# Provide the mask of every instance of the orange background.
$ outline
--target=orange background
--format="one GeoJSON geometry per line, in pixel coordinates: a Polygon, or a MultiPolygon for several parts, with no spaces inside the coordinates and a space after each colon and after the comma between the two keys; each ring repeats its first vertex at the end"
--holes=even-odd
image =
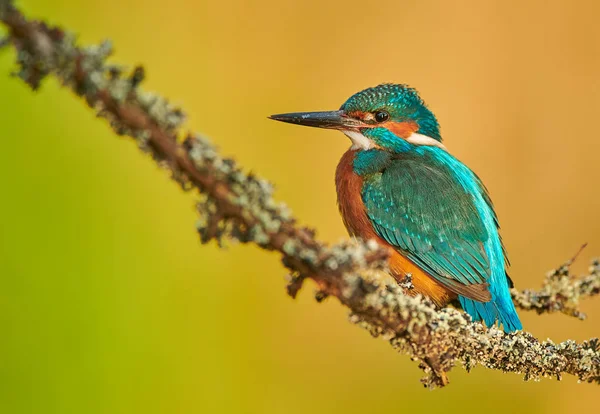
{"type": "MultiPolygon", "coordinates": [[[[524,384],[520,376],[477,368],[468,375],[459,367],[450,374],[451,386],[433,392],[422,388],[417,364],[394,352],[389,345],[346,322],[347,311],[332,300],[320,305],[313,301],[309,284],[295,302],[284,294],[284,270],[276,254],[237,244],[225,250],[199,245],[195,230],[194,195],[182,193],[131,141],[118,138],[84,104],[50,78],[38,94],[7,75],[14,67],[14,50],[0,50],[0,134],[2,138],[0,231],[0,413],[237,413],[486,412],[574,412],[594,409],[600,401],[600,388],[568,378],[524,384]]],[[[26,0],[18,2],[29,15],[50,20],[78,33],[84,45],[110,37],[117,48],[115,60],[132,66],[142,62],[149,72],[145,87],[171,98],[189,113],[188,127],[208,135],[228,155],[277,184],[276,198],[287,201],[301,223],[318,228],[320,237],[331,242],[347,237],[336,209],[333,178],[336,162],[349,144],[342,134],[281,124],[265,119],[268,114],[295,111],[335,109],[353,92],[383,82],[403,82],[416,87],[438,117],[447,148],[478,173],[492,192],[513,266],[510,272],[519,288],[538,288],[545,272],[569,258],[583,242],[590,242],[574,269],[582,274],[593,255],[600,255],[599,133],[596,125],[600,107],[600,3],[592,1],[457,1],[275,1],[255,2],[233,1],[150,0],[60,1],[26,0]]],[[[542,316],[521,312],[524,327],[540,338],[581,340],[600,335],[600,299],[582,303],[590,318],[585,323],[562,315],[542,316]]]]}

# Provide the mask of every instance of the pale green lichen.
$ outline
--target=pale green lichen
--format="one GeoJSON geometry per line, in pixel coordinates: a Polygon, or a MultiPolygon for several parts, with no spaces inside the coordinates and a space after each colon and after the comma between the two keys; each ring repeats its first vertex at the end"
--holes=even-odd
{"type": "Polygon", "coordinates": [[[469,316],[453,308],[436,309],[431,302],[419,297],[406,296],[397,285],[380,283],[376,281],[366,282],[356,275],[349,275],[341,278],[341,301],[353,310],[349,320],[366,329],[374,336],[381,336],[396,349],[420,361],[427,377],[422,380],[427,387],[445,385],[445,373],[458,363],[469,371],[478,364],[488,368],[522,374],[526,380],[538,380],[542,378],[561,378],[562,372],[577,376],[581,382],[600,382],[600,344],[596,338],[581,344],[569,340],[556,345],[550,340],[539,342],[528,332],[518,332],[507,334],[495,327],[487,328],[481,324],[471,322],[469,316]]]}
{"type": "Polygon", "coordinates": [[[569,272],[573,259],[556,269],[548,273],[540,290],[529,290],[519,291],[512,289],[511,293],[516,306],[525,310],[534,310],[539,314],[543,313],[560,312],[584,320],[587,316],[579,310],[579,303],[582,298],[598,295],[600,292],[600,267],[598,259],[595,259],[589,269],[589,275],[583,278],[576,278],[569,272]]]}

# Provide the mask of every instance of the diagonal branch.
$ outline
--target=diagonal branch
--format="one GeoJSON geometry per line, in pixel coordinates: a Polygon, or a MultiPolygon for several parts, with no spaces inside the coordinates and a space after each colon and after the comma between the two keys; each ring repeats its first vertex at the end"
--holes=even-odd
{"type": "MultiPolygon", "coordinates": [[[[144,91],[139,87],[145,73],[140,66],[127,76],[122,67],[106,63],[112,49],[109,42],[84,48],[77,47],[73,35],[44,23],[26,19],[10,0],[0,0],[0,20],[10,31],[5,43],[12,44],[17,50],[18,76],[36,90],[45,76],[54,75],[108,121],[116,134],[132,136],[142,150],[151,154],[158,164],[170,171],[172,178],[186,190],[197,189],[200,193],[198,231],[203,242],[228,237],[280,252],[285,266],[293,273],[287,290],[293,297],[308,277],[318,286],[317,300],[333,295],[351,311],[351,321],[388,340],[394,347],[419,361],[427,376],[423,381],[428,386],[447,385],[447,373],[457,362],[469,370],[477,364],[493,369],[524,374],[525,378],[555,377],[560,379],[563,373],[574,375],[583,381],[600,383],[600,345],[597,338],[578,344],[570,340],[557,344],[549,341],[540,342],[527,332],[506,334],[494,327],[487,329],[482,324],[471,322],[469,316],[453,308],[437,310],[426,298],[405,296],[401,287],[358,275],[363,270],[385,268],[388,252],[378,247],[376,243],[345,243],[329,246],[316,240],[312,230],[298,226],[285,205],[273,202],[271,185],[266,181],[243,172],[232,159],[222,158],[210,142],[196,134],[182,132],[183,113],[158,95],[144,91]]],[[[569,276],[569,263],[548,276],[541,292],[513,292],[514,301],[523,309],[533,309],[540,313],[558,311],[580,317],[577,307],[580,298],[598,294],[600,290],[600,265],[595,261],[588,277],[576,281],[569,276]]]]}

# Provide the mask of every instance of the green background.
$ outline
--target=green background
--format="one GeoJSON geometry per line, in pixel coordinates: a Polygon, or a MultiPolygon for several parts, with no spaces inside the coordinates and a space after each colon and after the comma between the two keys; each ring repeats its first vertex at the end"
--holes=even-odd
{"type": "MultiPolygon", "coordinates": [[[[448,388],[432,391],[421,388],[418,365],[347,321],[347,312],[333,300],[316,304],[309,283],[295,302],[285,295],[284,270],[276,254],[237,244],[224,250],[200,245],[195,230],[194,195],[184,193],[126,138],[119,138],[78,99],[49,78],[37,94],[9,74],[15,67],[13,49],[0,49],[0,189],[0,413],[245,413],[480,412],[571,412],[588,410],[600,401],[600,389],[567,376],[563,382],[524,383],[520,376],[477,368],[470,374],[455,368],[448,388]]],[[[336,210],[333,177],[335,164],[349,144],[341,134],[293,127],[266,120],[271,113],[337,108],[351,93],[381,82],[406,82],[417,88],[439,118],[447,147],[481,176],[494,197],[513,267],[511,273],[518,287],[538,287],[545,272],[569,258],[584,241],[590,243],[575,268],[583,274],[591,257],[600,254],[600,195],[598,191],[600,138],[595,125],[600,108],[600,33],[598,2],[553,2],[339,1],[208,2],[187,0],[25,1],[18,2],[30,16],[47,19],[75,31],[86,45],[110,37],[117,47],[115,60],[132,66],[142,62],[148,70],[147,87],[171,98],[189,113],[188,127],[212,137],[226,155],[234,155],[242,165],[275,182],[277,199],[286,200],[302,224],[317,227],[321,238],[333,242],[347,237],[336,210]]],[[[521,314],[525,328],[541,338],[582,340],[600,334],[600,300],[584,302],[590,320],[582,322],[560,315],[521,314]]]]}

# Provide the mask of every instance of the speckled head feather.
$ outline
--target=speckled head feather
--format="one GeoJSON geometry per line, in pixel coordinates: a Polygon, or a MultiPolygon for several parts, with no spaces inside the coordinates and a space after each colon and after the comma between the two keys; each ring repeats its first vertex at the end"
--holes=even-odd
{"type": "Polygon", "coordinates": [[[351,97],[339,108],[349,113],[360,111],[374,112],[380,110],[386,111],[390,115],[390,119],[396,122],[416,122],[419,127],[418,133],[435,139],[441,142],[442,140],[439,129],[439,125],[435,116],[428,108],[415,89],[403,84],[383,84],[366,89],[355,94],[351,97]]]}

